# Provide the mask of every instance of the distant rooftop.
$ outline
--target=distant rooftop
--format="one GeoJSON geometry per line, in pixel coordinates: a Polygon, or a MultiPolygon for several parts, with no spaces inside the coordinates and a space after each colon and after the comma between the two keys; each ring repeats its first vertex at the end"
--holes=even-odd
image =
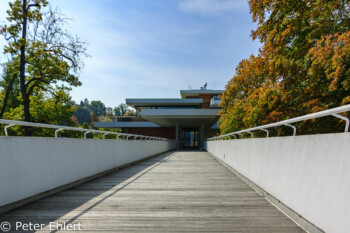
{"type": "Polygon", "coordinates": [[[145,106],[145,107],[156,106],[197,106],[203,103],[203,99],[198,96],[201,94],[218,95],[222,94],[223,90],[217,90],[207,89],[207,84],[204,85],[204,86],[199,89],[180,90],[181,98],[127,98],[126,100],[126,104],[134,108],[136,107],[140,107],[145,106]]]}
{"type": "Polygon", "coordinates": [[[199,105],[204,102],[203,101],[202,99],[191,99],[171,98],[151,98],[137,99],[127,98],[126,100],[126,104],[130,106],[135,108],[135,106],[175,106],[179,105],[184,106],[190,105],[188,106],[199,105]]]}
{"type": "Polygon", "coordinates": [[[181,96],[183,99],[191,97],[197,97],[201,94],[211,94],[216,95],[223,94],[221,93],[225,90],[214,90],[202,88],[200,89],[182,90],[180,90],[181,96]]]}

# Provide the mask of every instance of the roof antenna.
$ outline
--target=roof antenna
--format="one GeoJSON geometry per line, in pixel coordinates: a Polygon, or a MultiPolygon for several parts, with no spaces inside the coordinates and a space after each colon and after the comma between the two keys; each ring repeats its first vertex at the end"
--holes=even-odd
{"type": "Polygon", "coordinates": [[[207,88],[207,82],[206,82],[203,87],[205,91],[207,88]]]}

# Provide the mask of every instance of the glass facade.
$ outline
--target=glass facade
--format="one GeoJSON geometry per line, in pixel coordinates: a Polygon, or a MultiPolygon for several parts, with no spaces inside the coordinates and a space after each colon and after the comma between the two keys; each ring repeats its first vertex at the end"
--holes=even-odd
{"type": "Polygon", "coordinates": [[[221,100],[221,99],[218,95],[214,95],[213,94],[212,99],[217,100],[221,100]]]}
{"type": "Polygon", "coordinates": [[[182,147],[185,148],[198,148],[198,140],[199,134],[198,129],[188,129],[184,128],[182,131],[182,147]]]}

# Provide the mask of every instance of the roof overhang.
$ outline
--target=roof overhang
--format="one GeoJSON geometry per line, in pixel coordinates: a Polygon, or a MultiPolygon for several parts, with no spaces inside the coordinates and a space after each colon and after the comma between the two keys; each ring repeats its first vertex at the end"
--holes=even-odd
{"type": "Polygon", "coordinates": [[[217,121],[219,117],[218,112],[221,110],[217,109],[143,109],[141,112],[141,116],[145,119],[158,125],[164,127],[175,127],[178,121],[182,126],[187,127],[199,127],[202,122],[205,127],[209,127],[213,125],[217,121]]]}
{"type": "Polygon", "coordinates": [[[160,98],[153,98],[137,99],[133,99],[127,98],[126,100],[126,104],[134,108],[137,106],[137,107],[148,106],[146,107],[155,106],[197,106],[203,103],[203,100],[198,98],[189,99],[173,98],[166,98],[168,99],[160,98]]]}

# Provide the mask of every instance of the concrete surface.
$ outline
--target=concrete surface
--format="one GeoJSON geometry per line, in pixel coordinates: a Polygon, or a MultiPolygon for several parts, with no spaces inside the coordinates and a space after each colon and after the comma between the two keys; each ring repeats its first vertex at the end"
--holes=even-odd
{"type": "Polygon", "coordinates": [[[307,136],[285,137],[212,141],[207,142],[207,150],[288,207],[325,232],[344,233],[349,232],[350,224],[350,133],[339,133],[337,134],[311,135],[307,136]]]}
{"type": "Polygon", "coordinates": [[[104,140],[86,139],[58,138],[26,137],[0,137],[0,207],[38,194],[99,173],[157,154],[168,151],[175,148],[175,143],[171,141],[117,140],[109,139],[104,140]]]}
{"type": "MultiPolygon", "coordinates": [[[[71,189],[67,190],[0,216],[0,222],[7,221],[14,227],[18,221],[22,223],[43,224],[45,231],[50,231],[48,223],[57,221],[61,223],[81,225],[82,232],[215,232],[288,233],[305,232],[224,166],[206,152],[195,152],[169,152],[152,158],[71,189]]],[[[56,225],[54,225],[50,232],[56,232],[56,225]]]]}

